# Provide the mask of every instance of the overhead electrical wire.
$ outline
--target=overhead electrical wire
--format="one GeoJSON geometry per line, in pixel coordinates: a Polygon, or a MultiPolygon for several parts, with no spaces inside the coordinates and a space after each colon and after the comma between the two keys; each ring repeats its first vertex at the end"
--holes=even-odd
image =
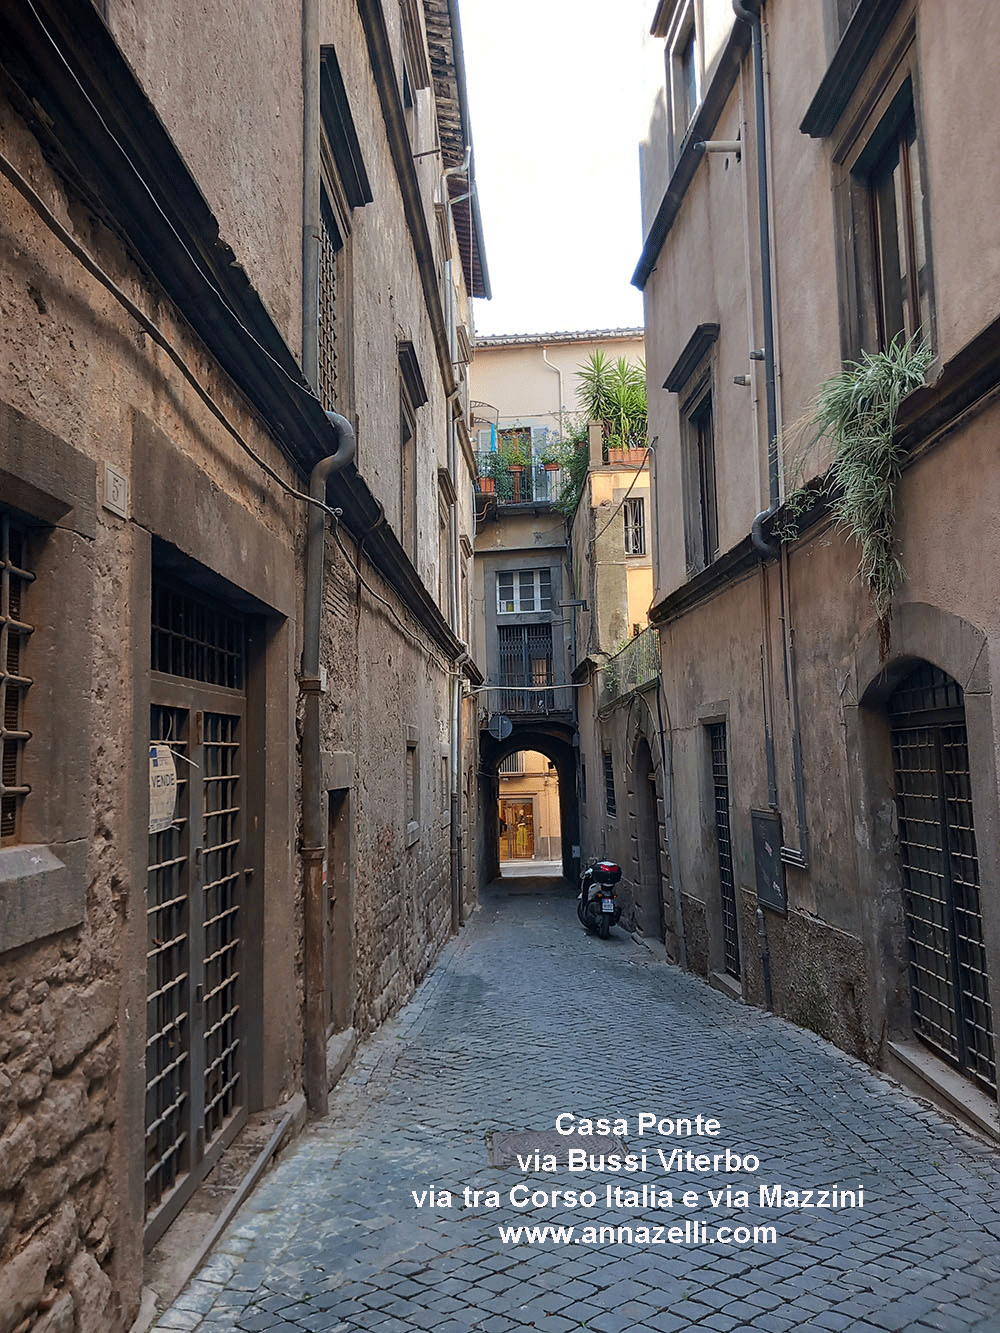
{"type": "Polygon", "coordinates": [[[171,359],[211,412],[252,461],[269,476],[291,497],[315,506],[332,516],[335,512],[333,508],[290,485],[244,438],[157,324],[122,290],[91,255],[60,222],[28,182],[0,152],[0,171],[17,190],[54,235],[171,359]]]}

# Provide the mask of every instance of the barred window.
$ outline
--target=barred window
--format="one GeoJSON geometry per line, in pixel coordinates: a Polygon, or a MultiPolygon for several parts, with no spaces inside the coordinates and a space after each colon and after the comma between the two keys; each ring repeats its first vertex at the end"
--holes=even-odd
{"type": "Polygon", "coordinates": [[[616,803],[613,759],[611,752],[603,752],[604,768],[606,813],[611,816],[616,816],[617,810],[616,803]]]}
{"type": "Polygon", "coordinates": [[[21,807],[29,789],[21,777],[24,747],[30,736],[24,725],[24,701],[32,680],[25,674],[24,651],[32,626],[26,622],[23,601],[24,590],[35,577],[28,569],[26,532],[6,513],[0,510],[0,705],[2,756],[0,767],[0,839],[5,844],[18,840],[21,807]]]}
{"type": "Polygon", "coordinates": [[[646,551],[646,543],[644,505],[644,501],[642,497],[625,500],[623,509],[624,523],[624,541],[626,554],[633,555],[644,555],[646,551]]]}

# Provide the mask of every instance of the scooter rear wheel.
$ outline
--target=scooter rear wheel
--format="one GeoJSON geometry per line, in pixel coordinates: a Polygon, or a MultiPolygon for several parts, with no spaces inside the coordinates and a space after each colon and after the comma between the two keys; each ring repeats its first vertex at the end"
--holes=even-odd
{"type": "Polygon", "coordinates": [[[609,938],[610,934],[611,922],[608,915],[602,914],[599,921],[598,928],[598,934],[600,938],[605,940],[609,938]]]}

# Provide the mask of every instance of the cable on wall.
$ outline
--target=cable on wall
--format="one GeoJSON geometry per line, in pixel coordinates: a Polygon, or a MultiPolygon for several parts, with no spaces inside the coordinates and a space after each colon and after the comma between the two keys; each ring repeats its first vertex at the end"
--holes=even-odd
{"type": "Polygon", "coordinates": [[[63,226],[28,182],[4,155],[0,153],[0,171],[21,195],[45,225],[95,279],[104,287],[143,330],[168,356],[219,422],[251,460],[291,497],[317,507],[333,517],[335,509],[292,487],[243,437],[156,323],[149,318],[114,281],[93,257],[63,226]]]}

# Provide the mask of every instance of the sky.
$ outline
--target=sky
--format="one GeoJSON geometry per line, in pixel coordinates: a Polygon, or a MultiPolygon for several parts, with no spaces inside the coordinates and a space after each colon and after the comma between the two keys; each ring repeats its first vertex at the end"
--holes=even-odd
{"type": "Polygon", "coordinates": [[[648,32],[655,8],[654,0],[459,0],[480,209],[493,299],[474,303],[477,334],[528,333],[642,326],[642,297],[630,281],[642,249],[637,147],[646,130],[651,103],[650,70],[662,58],[648,32]]]}

